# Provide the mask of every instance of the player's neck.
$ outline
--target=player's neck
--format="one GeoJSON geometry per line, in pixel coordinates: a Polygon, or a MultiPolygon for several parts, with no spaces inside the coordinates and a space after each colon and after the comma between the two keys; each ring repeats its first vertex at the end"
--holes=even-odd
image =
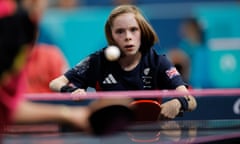
{"type": "Polygon", "coordinates": [[[120,64],[122,69],[126,71],[130,71],[134,69],[139,63],[141,59],[141,55],[142,56],[140,52],[135,55],[131,56],[125,56],[120,58],[119,60],[119,64],[120,64]]]}

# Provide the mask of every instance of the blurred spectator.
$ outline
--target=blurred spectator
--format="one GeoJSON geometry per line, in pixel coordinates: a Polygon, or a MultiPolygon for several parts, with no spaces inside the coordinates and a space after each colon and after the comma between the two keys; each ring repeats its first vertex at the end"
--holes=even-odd
{"type": "Polygon", "coordinates": [[[58,8],[62,9],[69,10],[76,8],[84,4],[84,0],[49,0],[49,7],[51,8],[55,7],[53,8],[58,8]]]}
{"type": "Polygon", "coordinates": [[[79,7],[80,4],[81,6],[81,1],[79,0],[58,0],[57,7],[65,10],[69,10],[79,7]]]}
{"type": "Polygon", "coordinates": [[[193,18],[189,18],[184,21],[180,27],[180,32],[182,39],[179,46],[190,58],[194,58],[193,57],[197,49],[205,47],[205,41],[204,32],[201,25],[197,20],[198,19],[193,18]]]}
{"type": "MultiPolygon", "coordinates": [[[[26,92],[29,93],[40,93],[40,92],[44,93],[51,92],[48,85],[50,81],[51,80],[56,77],[60,75],[64,72],[64,70],[68,68],[68,64],[63,54],[58,47],[51,45],[36,43],[35,43],[34,47],[30,54],[26,69],[26,92]]],[[[34,20],[38,23],[41,19],[44,12],[48,6],[48,1],[46,0],[22,0],[22,5],[27,9],[34,20]]]]}
{"type": "Polygon", "coordinates": [[[181,36],[181,40],[178,48],[170,49],[168,53],[170,59],[176,66],[181,73],[183,77],[184,80],[189,83],[192,84],[193,79],[193,75],[192,75],[198,66],[194,66],[193,63],[196,59],[196,55],[201,51],[206,48],[204,34],[204,32],[202,28],[200,23],[194,18],[189,18],[184,20],[179,29],[180,31],[181,36]]]}
{"type": "Polygon", "coordinates": [[[19,0],[19,1],[24,8],[27,9],[31,17],[31,19],[32,19],[38,23],[41,19],[44,13],[43,12],[47,9],[48,5],[48,0],[19,0]]]}
{"type": "Polygon", "coordinates": [[[136,4],[137,0],[112,0],[113,5],[117,5],[130,4],[136,4]]]}
{"type": "Polygon", "coordinates": [[[205,85],[207,77],[207,73],[202,69],[208,69],[208,67],[206,63],[205,62],[207,58],[208,57],[204,54],[207,48],[206,43],[205,36],[203,28],[200,22],[195,18],[190,18],[185,20],[182,24],[180,28],[182,36],[182,40],[179,45],[179,46],[187,55],[189,59],[189,66],[188,71],[189,82],[193,87],[198,88],[202,88],[203,85],[205,85]]]}
{"type": "Polygon", "coordinates": [[[174,48],[167,52],[168,57],[175,66],[178,71],[179,71],[182,76],[182,77],[185,82],[189,82],[189,69],[190,61],[188,56],[185,52],[178,48],[174,48]]]}
{"type": "Polygon", "coordinates": [[[30,55],[26,70],[27,78],[26,92],[29,93],[38,93],[42,92],[43,93],[47,93],[52,92],[49,88],[49,82],[60,75],[63,74],[68,67],[67,61],[62,53],[59,48],[52,45],[42,44],[36,44],[33,49],[30,55]]]}

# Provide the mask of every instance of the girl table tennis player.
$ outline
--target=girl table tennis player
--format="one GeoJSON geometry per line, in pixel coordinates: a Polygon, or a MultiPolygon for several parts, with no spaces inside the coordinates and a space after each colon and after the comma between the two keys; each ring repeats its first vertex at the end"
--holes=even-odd
{"type": "MultiPolygon", "coordinates": [[[[49,86],[53,91],[64,92],[70,92],[73,94],[84,94],[87,87],[92,87],[99,91],[109,91],[132,90],[136,90],[175,89],[179,91],[186,92],[188,91],[185,83],[176,69],[168,60],[165,55],[158,55],[152,47],[156,43],[158,42],[158,37],[154,30],[144,17],[136,6],[132,5],[121,5],[113,9],[105,25],[105,32],[109,47],[111,45],[117,46],[120,49],[121,53],[120,57],[115,61],[111,61],[107,60],[104,54],[105,48],[91,54],[73,68],[68,70],[65,74],[58,77],[50,82],[49,86]]],[[[191,111],[195,109],[197,105],[195,98],[189,94],[184,97],[176,98],[161,104],[161,113],[163,117],[173,119],[178,115],[180,111],[191,111]]]]}

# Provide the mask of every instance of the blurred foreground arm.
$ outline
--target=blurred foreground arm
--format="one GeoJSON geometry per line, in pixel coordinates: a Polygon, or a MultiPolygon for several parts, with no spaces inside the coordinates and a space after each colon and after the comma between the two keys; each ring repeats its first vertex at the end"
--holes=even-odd
{"type": "Polygon", "coordinates": [[[36,103],[25,100],[21,101],[16,109],[15,114],[13,118],[13,122],[16,123],[32,123],[51,122],[68,123],[77,126],[78,128],[85,129],[86,126],[87,128],[89,113],[90,115],[90,111],[88,107],[73,107],[62,105],[54,105],[50,104],[36,103]]]}

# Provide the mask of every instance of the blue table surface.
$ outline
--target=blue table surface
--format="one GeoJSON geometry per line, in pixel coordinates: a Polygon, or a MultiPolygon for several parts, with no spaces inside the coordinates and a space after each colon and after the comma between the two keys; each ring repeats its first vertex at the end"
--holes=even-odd
{"type": "Polygon", "coordinates": [[[71,131],[65,132],[52,132],[30,133],[8,133],[4,135],[3,140],[3,144],[66,144],[118,144],[124,144],[147,143],[161,144],[178,143],[214,143],[240,143],[240,119],[225,119],[223,120],[178,120],[162,121],[151,123],[140,123],[131,125],[125,130],[119,131],[113,134],[105,136],[95,136],[79,131],[75,132],[71,131]]]}

